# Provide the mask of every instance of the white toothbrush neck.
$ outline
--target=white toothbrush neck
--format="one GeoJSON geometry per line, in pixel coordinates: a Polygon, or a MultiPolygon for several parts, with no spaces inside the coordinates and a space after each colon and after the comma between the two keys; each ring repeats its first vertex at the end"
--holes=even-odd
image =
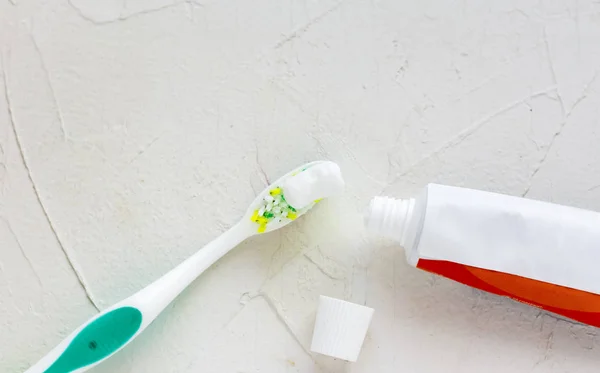
{"type": "Polygon", "coordinates": [[[226,254],[233,248],[250,236],[249,231],[246,225],[239,223],[212,241],[176,267],[125,301],[141,309],[144,315],[142,330],[149,324],[193,281],[214,263],[226,254]]]}

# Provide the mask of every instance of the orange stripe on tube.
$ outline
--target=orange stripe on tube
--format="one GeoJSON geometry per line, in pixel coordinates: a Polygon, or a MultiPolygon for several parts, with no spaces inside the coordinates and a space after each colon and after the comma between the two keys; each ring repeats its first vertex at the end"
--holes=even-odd
{"type": "Polygon", "coordinates": [[[510,274],[468,266],[451,262],[420,259],[416,266],[420,269],[446,277],[455,281],[495,294],[508,297],[587,324],[600,327],[600,295],[571,288],[548,283],[510,274]]]}

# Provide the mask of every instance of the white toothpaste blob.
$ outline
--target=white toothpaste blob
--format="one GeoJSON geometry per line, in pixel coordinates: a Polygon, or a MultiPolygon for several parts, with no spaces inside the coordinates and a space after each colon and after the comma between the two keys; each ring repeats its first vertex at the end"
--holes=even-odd
{"type": "Polygon", "coordinates": [[[320,199],[329,197],[342,191],[344,187],[344,183],[339,166],[333,162],[327,161],[315,165],[287,179],[283,186],[286,202],[291,206],[297,209],[300,209],[320,199]]]}

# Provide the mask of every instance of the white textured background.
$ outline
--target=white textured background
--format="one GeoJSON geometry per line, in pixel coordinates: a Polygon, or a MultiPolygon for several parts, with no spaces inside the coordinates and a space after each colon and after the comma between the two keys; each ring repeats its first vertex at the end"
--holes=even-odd
{"type": "Polygon", "coordinates": [[[324,158],[339,162],[347,180],[348,190],[283,231],[248,240],[192,285],[143,335],[111,360],[94,369],[93,373],[242,372],[379,372],[598,372],[600,336],[597,329],[566,321],[525,306],[422,273],[407,266],[400,248],[365,238],[360,213],[373,194],[409,195],[431,181],[472,187],[600,210],[600,2],[593,0],[486,1],[310,0],[0,0],[0,372],[22,372],[91,315],[150,283],[236,221],[265,182],[306,161],[324,158]],[[318,294],[345,298],[377,309],[360,361],[351,365],[307,353],[318,294]]]}

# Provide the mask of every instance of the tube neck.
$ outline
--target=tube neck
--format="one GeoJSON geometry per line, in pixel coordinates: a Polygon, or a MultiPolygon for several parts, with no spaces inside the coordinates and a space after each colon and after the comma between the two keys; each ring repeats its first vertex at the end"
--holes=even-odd
{"type": "Polygon", "coordinates": [[[407,234],[410,222],[413,217],[413,213],[415,208],[415,198],[405,199],[395,199],[387,197],[374,197],[371,201],[365,216],[365,225],[370,233],[383,236],[399,242],[402,246],[406,248],[407,234]]]}

